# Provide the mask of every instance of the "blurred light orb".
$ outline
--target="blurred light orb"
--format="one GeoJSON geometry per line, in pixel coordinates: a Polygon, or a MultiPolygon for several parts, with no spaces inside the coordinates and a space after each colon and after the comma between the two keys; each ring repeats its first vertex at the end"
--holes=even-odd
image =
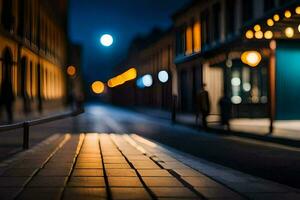
{"type": "Polygon", "coordinates": [[[274,26],[274,21],[272,19],[268,19],[267,21],[267,25],[270,26],[274,26]]]}
{"type": "Polygon", "coordinates": [[[287,27],[285,30],[285,34],[288,38],[292,38],[294,35],[294,29],[291,27],[287,27]]]}
{"type": "Polygon", "coordinates": [[[160,71],[158,74],[158,78],[160,82],[165,83],[169,80],[169,75],[167,71],[163,70],[164,71],[160,71]]]}
{"type": "Polygon", "coordinates": [[[151,87],[153,83],[153,79],[151,75],[149,74],[145,75],[142,77],[142,82],[145,87],[151,87]]]}
{"type": "Polygon", "coordinates": [[[274,21],[279,21],[280,20],[280,16],[277,14],[276,13],[273,17],[274,21]]]}
{"type": "Polygon", "coordinates": [[[113,41],[113,37],[109,34],[105,34],[101,36],[100,41],[103,46],[108,47],[112,45],[114,40],[113,41]]]}
{"type": "Polygon", "coordinates": [[[237,87],[241,85],[241,79],[237,77],[233,78],[232,77],[231,82],[232,86],[236,86],[237,87]]]}
{"type": "Polygon", "coordinates": [[[67,70],[67,74],[70,76],[74,76],[76,73],[76,68],[73,66],[68,66],[67,70]]]}
{"type": "Polygon", "coordinates": [[[248,30],[245,35],[246,38],[248,39],[252,39],[254,36],[254,34],[252,30],[248,30]]]}
{"type": "Polygon", "coordinates": [[[244,83],[243,86],[244,91],[249,92],[251,89],[251,84],[249,83],[244,83]]]}
{"type": "Polygon", "coordinates": [[[239,96],[234,96],[231,98],[231,102],[234,104],[241,104],[242,102],[242,98],[239,96]]]}
{"type": "Polygon", "coordinates": [[[241,59],[243,63],[248,65],[252,67],[255,67],[261,62],[262,58],[261,54],[259,52],[255,51],[248,51],[244,52],[241,56],[241,59]]]}
{"type": "Polygon", "coordinates": [[[104,92],[105,87],[104,83],[103,83],[100,81],[95,81],[91,86],[92,91],[96,94],[100,94],[104,92]]]}
{"type": "Polygon", "coordinates": [[[264,34],[265,39],[272,39],[273,37],[273,32],[268,30],[268,32],[267,30],[264,34]]]}

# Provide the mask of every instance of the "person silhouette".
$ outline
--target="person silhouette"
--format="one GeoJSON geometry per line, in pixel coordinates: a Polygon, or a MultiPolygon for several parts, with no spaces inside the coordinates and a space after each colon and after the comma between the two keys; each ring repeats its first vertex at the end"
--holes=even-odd
{"type": "Polygon", "coordinates": [[[4,106],[7,114],[7,117],[8,123],[12,123],[13,121],[13,113],[12,109],[14,100],[14,96],[11,82],[7,79],[4,79],[1,85],[1,98],[0,103],[1,107],[4,106]]]}

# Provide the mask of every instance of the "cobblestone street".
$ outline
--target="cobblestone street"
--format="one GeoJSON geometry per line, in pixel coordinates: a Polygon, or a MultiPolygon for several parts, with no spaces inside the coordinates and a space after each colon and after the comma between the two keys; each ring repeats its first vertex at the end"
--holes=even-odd
{"type": "Polygon", "coordinates": [[[1,163],[0,194],[1,199],[87,199],[216,199],[261,199],[272,198],[275,194],[282,199],[295,199],[300,198],[298,190],[240,173],[193,157],[174,150],[169,150],[162,146],[137,135],[121,134],[87,133],[89,134],[72,135],[68,134],[60,135],[54,135],[28,151],[18,154],[11,159],[1,163]]]}

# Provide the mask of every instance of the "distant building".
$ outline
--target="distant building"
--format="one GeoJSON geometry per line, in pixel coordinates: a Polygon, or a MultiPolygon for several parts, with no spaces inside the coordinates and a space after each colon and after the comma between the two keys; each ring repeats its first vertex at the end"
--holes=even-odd
{"type": "Polygon", "coordinates": [[[145,106],[156,108],[170,110],[172,106],[172,95],[176,94],[177,88],[176,84],[172,86],[173,83],[177,83],[177,76],[175,66],[173,62],[174,60],[174,37],[172,29],[165,31],[158,29],[154,29],[149,35],[135,38],[130,47],[126,60],[122,63],[123,67],[122,69],[118,68],[118,73],[122,70],[124,71],[130,68],[136,68],[138,75],[137,80],[114,89],[115,99],[120,99],[119,104],[141,106],[147,107],[145,106]],[[138,82],[142,80],[145,75],[149,76],[152,80],[151,87],[147,87],[139,84],[138,82]],[[117,96],[122,96],[122,98],[117,98],[117,96]],[[171,81],[175,79],[175,82],[171,81]]]}
{"type": "MultiPolygon", "coordinates": [[[[66,94],[65,69],[67,61],[67,45],[68,41],[67,34],[67,23],[68,7],[67,0],[30,0],[26,1],[22,0],[0,0],[0,55],[1,59],[0,70],[0,85],[4,83],[10,87],[15,100],[14,103],[13,112],[20,115],[43,110],[56,109],[64,105],[66,94]]],[[[0,98],[5,99],[6,95],[1,86],[0,98]]]]}

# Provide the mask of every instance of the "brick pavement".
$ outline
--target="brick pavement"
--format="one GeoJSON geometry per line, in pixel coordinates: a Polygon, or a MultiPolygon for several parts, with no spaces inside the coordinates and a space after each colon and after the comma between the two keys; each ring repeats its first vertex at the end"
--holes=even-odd
{"type": "MultiPolygon", "coordinates": [[[[68,134],[62,135],[55,135],[28,151],[18,154],[13,158],[0,164],[0,199],[44,199],[64,199],[68,200],[95,199],[105,199],[126,200],[135,199],[139,200],[148,199],[216,199],[262,199],[278,196],[292,199],[300,197],[297,190],[269,182],[264,182],[263,188],[268,192],[255,190],[256,185],[252,185],[248,188],[242,188],[243,184],[237,185],[227,183],[217,178],[228,180],[228,174],[224,173],[224,178],[219,172],[218,177],[210,176],[209,172],[211,166],[207,163],[201,163],[196,166],[190,167],[196,163],[185,164],[192,159],[166,149],[160,145],[135,135],[100,134],[94,133],[73,135],[68,134]],[[201,170],[196,170],[197,166],[202,166],[201,170]]],[[[251,183],[256,183],[253,178],[251,183]]]]}

